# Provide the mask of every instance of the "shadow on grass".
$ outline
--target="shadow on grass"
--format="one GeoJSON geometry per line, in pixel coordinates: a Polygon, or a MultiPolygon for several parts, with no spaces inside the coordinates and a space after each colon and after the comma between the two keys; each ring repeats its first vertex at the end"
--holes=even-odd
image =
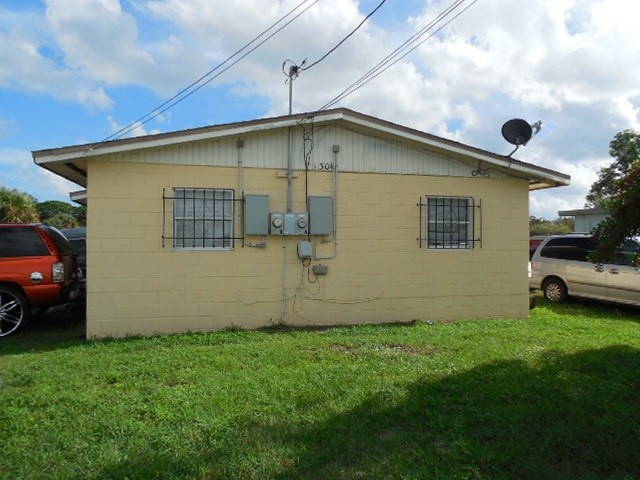
{"type": "Polygon", "coordinates": [[[24,330],[12,336],[0,338],[0,354],[14,354],[30,352],[48,351],[84,343],[86,334],[86,328],[85,315],[83,309],[79,307],[73,307],[68,309],[60,308],[52,309],[32,319],[24,330]]]}
{"type": "Polygon", "coordinates": [[[224,433],[203,430],[193,445],[194,456],[176,456],[153,449],[128,456],[128,461],[108,466],[99,474],[99,478],[233,478],[322,479],[387,478],[588,479],[640,479],[640,351],[625,345],[567,355],[550,352],[542,354],[535,365],[514,361],[492,363],[434,381],[422,380],[408,386],[405,396],[381,391],[347,412],[303,417],[304,393],[292,399],[293,418],[280,416],[267,421],[244,418],[224,433]],[[315,418],[304,422],[295,418],[315,418]]]}

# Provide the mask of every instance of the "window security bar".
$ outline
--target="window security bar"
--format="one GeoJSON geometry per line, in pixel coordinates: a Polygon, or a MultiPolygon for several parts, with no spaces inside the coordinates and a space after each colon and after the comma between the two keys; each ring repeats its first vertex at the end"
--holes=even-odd
{"type": "Polygon", "coordinates": [[[163,205],[162,220],[162,247],[165,248],[168,239],[175,249],[233,249],[235,240],[243,239],[234,235],[235,213],[235,204],[244,202],[243,198],[236,199],[233,189],[190,188],[173,188],[173,195],[168,195],[163,187],[162,201],[163,205]],[[173,235],[167,235],[167,214],[171,214],[173,227],[173,235]],[[167,212],[167,201],[170,201],[172,206],[171,213],[167,212]]]}
{"type": "Polygon", "coordinates": [[[424,203],[424,197],[420,197],[418,204],[419,210],[419,235],[417,239],[419,243],[419,248],[438,249],[470,249],[478,245],[482,248],[482,210],[481,199],[476,204],[474,198],[468,197],[436,196],[427,196],[424,203]],[[474,237],[477,230],[478,238],[474,237]],[[425,223],[423,227],[423,218],[425,223]]]}

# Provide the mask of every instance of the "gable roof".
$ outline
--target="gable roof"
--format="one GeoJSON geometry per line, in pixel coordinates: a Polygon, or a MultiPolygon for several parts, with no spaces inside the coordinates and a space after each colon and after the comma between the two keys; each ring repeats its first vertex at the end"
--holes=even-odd
{"type": "Polygon", "coordinates": [[[56,174],[82,186],[87,187],[87,160],[96,156],[128,152],[144,149],[173,146],[184,143],[226,137],[244,135],[250,133],[297,126],[301,120],[312,116],[315,123],[335,123],[355,126],[406,141],[416,143],[433,150],[460,155],[473,160],[497,167],[507,168],[529,179],[529,189],[534,190],[569,185],[571,177],[558,172],[457,142],[344,108],[330,110],[245,121],[110,141],[34,151],[31,153],[36,164],[56,174]]]}

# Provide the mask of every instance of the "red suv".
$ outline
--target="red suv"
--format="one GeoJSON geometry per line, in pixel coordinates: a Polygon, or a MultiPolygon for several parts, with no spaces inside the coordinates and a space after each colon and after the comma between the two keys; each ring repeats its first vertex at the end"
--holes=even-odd
{"type": "Polygon", "coordinates": [[[26,325],[32,314],[51,306],[75,300],[80,293],[76,254],[66,237],[58,230],[53,227],[41,224],[18,224],[0,223],[0,337],[14,333],[26,325]]]}

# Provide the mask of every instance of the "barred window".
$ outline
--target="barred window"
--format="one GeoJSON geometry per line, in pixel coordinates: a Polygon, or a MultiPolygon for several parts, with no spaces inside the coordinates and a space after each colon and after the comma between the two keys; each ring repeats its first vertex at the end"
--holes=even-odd
{"type": "Polygon", "coordinates": [[[427,249],[472,249],[474,242],[473,238],[474,228],[473,224],[474,214],[474,205],[473,198],[464,197],[427,196],[426,223],[427,231],[427,249]]]}
{"type": "Polygon", "coordinates": [[[234,245],[233,227],[234,197],[233,189],[212,189],[174,188],[173,210],[174,224],[173,247],[177,249],[233,249],[234,245]]]}

